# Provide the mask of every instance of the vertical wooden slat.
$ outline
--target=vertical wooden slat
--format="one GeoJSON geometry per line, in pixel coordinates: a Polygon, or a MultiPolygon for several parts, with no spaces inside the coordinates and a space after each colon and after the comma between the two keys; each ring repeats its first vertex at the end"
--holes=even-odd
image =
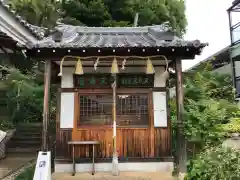
{"type": "Polygon", "coordinates": [[[80,109],[79,96],[78,92],[75,92],[74,95],[74,118],[73,122],[74,122],[72,134],[72,140],[78,140],[78,135],[77,130],[78,130],[77,126],[78,128],[78,123],[80,120],[80,109]]]}
{"type": "Polygon", "coordinates": [[[61,101],[61,93],[59,92],[57,92],[56,99],[57,102],[56,107],[56,128],[55,126],[56,130],[56,141],[55,152],[55,156],[57,157],[59,152],[57,151],[57,147],[58,149],[60,142],[61,144],[60,137],[60,117],[61,101]]]}
{"type": "Polygon", "coordinates": [[[69,158],[71,155],[71,151],[67,143],[71,140],[72,136],[72,129],[60,129],[60,123],[56,123],[56,132],[57,136],[56,143],[56,159],[61,158],[69,158]]]}
{"type": "Polygon", "coordinates": [[[151,91],[149,94],[148,102],[149,112],[150,131],[150,156],[153,157],[154,157],[154,123],[153,112],[154,114],[153,109],[153,96],[151,91]]]}
{"type": "MultiPolygon", "coordinates": [[[[119,157],[139,157],[152,158],[151,150],[148,145],[150,144],[150,130],[146,128],[147,129],[141,128],[136,129],[130,128],[121,128],[117,130],[119,140],[121,136],[121,140],[118,141],[119,145],[118,147],[119,149],[119,157]]],[[[97,148],[96,157],[101,158],[112,158],[112,128],[97,127],[99,128],[79,129],[77,130],[75,136],[78,140],[99,140],[101,143],[99,147],[97,148]]],[[[154,157],[162,157],[171,156],[171,150],[169,145],[168,128],[155,128],[154,131],[154,141],[153,139],[154,145],[154,157]]],[[[67,142],[71,140],[72,136],[72,129],[63,129],[57,128],[57,134],[59,134],[59,138],[57,141],[57,148],[62,150],[57,152],[57,156],[64,156],[68,157],[71,153],[67,144],[67,142]]],[[[88,147],[78,146],[76,148],[76,157],[90,157],[91,154],[88,153],[88,147]]]]}
{"type": "Polygon", "coordinates": [[[123,148],[125,149],[123,149],[124,153],[123,156],[126,157],[127,155],[127,136],[126,135],[127,131],[123,131],[123,134],[122,132],[124,146],[123,148]]]}
{"type": "MultiPolygon", "coordinates": [[[[169,85],[169,81],[167,81],[167,86],[168,88],[166,92],[166,97],[167,113],[167,118],[168,124],[167,122],[168,130],[168,136],[167,138],[169,139],[167,143],[168,143],[168,148],[171,149],[172,149],[172,130],[171,115],[171,111],[169,102],[170,100],[170,94],[169,90],[170,92],[169,87],[170,89],[169,85]]],[[[172,150],[170,155],[171,157],[172,155],[172,150]]]]}

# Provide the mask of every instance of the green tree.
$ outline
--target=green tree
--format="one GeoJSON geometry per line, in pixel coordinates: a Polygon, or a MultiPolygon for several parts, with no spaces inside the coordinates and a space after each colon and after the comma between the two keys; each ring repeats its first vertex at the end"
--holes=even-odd
{"type": "MultiPolygon", "coordinates": [[[[185,127],[184,131],[188,141],[196,141],[202,144],[202,145],[219,143],[222,138],[224,134],[222,128],[221,130],[221,125],[227,123],[233,117],[238,117],[240,113],[236,113],[240,110],[237,105],[234,101],[234,91],[231,82],[231,77],[228,75],[224,75],[216,73],[210,71],[209,64],[204,67],[196,71],[191,72],[184,76],[184,123],[185,127]]],[[[172,111],[173,129],[176,132],[176,108],[175,99],[172,99],[170,103],[172,111]]]]}
{"type": "MultiPolygon", "coordinates": [[[[1,91],[0,98],[1,102],[0,106],[1,110],[4,110],[9,119],[0,119],[0,129],[8,127],[5,126],[10,126],[14,125],[18,123],[41,122],[42,117],[43,103],[43,74],[35,70],[35,71],[24,73],[24,74],[16,68],[4,66],[0,66],[0,71],[5,71],[6,75],[0,82],[0,93],[1,91]]],[[[55,85],[52,85],[51,104],[51,108],[50,112],[52,117],[55,116],[56,102],[56,93],[55,85]]]]}
{"type": "Polygon", "coordinates": [[[132,26],[136,13],[139,13],[139,18],[138,25],[142,26],[168,23],[171,29],[176,32],[176,34],[180,36],[185,33],[187,23],[185,15],[185,8],[183,0],[66,0],[61,1],[55,0],[10,0],[9,3],[14,10],[26,20],[30,23],[39,26],[51,28],[55,26],[57,21],[61,21],[61,22],[74,25],[99,26],[132,26]]]}
{"type": "Polygon", "coordinates": [[[3,93],[5,90],[5,97],[6,105],[10,117],[10,121],[14,124],[18,123],[19,122],[30,122],[39,121],[42,115],[42,103],[43,91],[43,87],[42,85],[38,85],[35,81],[35,75],[31,73],[32,74],[23,74],[18,70],[14,68],[11,68],[4,67],[0,68],[3,69],[8,72],[7,73],[6,77],[3,81],[2,79],[0,89],[3,93]]]}
{"type": "Polygon", "coordinates": [[[187,23],[185,15],[185,5],[183,0],[133,0],[134,12],[134,13],[139,12],[139,25],[144,25],[161,24],[165,22],[169,22],[170,26],[172,29],[174,32],[175,30],[178,35],[183,35],[185,32],[185,30],[187,23]]]}
{"type": "Polygon", "coordinates": [[[139,18],[138,25],[142,26],[147,25],[160,24],[168,22],[173,31],[175,31],[179,35],[183,35],[185,31],[186,25],[187,23],[185,15],[185,8],[183,0],[120,0],[67,0],[62,6],[65,13],[64,17],[70,17],[75,19],[79,21],[87,26],[132,26],[134,19],[136,13],[139,13],[139,18]]]}
{"type": "Polygon", "coordinates": [[[12,9],[14,10],[20,15],[27,21],[32,24],[37,26],[41,26],[49,28],[51,28],[55,26],[57,21],[59,20],[62,15],[61,5],[59,1],[55,0],[9,0],[9,3],[12,9]]]}
{"type": "Polygon", "coordinates": [[[103,26],[105,20],[109,20],[110,19],[110,15],[107,9],[107,7],[102,0],[77,0],[68,0],[70,1],[66,1],[64,5],[62,6],[65,12],[65,14],[64,18],[68,18],[70,17],[75,19],[82,23],[82,24],[90,26],[103,26]]]}

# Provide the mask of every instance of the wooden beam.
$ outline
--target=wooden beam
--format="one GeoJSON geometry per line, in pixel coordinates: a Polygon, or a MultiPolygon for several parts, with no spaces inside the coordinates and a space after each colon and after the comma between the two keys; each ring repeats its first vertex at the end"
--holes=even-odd
{"type": "Polygon", "coordinates": [[[144,47],[146,48],[138,47],[132,47],[128,48],[120,47],[112,48],[114,47],[108,48],[99,48],[87,47],[84,47],[80,48],[40,48],[28,49],[27,51],[27,55],[32,58],[39,59],[60,59],[65,56],[69,55],[74,56],[86,57],[93,56],[137,56],[146,57],[158,55],[163,55],[167,57],[167,59],[181,58],[182,59],[194,59],[195,55],[199,55],[201,52],[201,46],[200,48],[190,47],[156,47],[144,47]],[[174,49],[174,54],[172,50],[172,49],[174,49]],[[100,52],[97,51],[100,50],[100,52]]]}
{"type": "Polygon", "coordinates": [[[50,95],[51,77],[51,62],[52,61],[48,60],[46,62],[45,60],[45,65],[44,82],[44,97],[43,114],[43,122],[42,139],[42,149],[43,151],[47,151],[48,149],[48,128],[50,115],[49,110],[50,95]]]}
{"type": "Polygon", "coordinates": [[[178,175],[180,173],[178,172],[185,173],[186,173],[187,169],[186,167],[187,163],[186,144],[186,142],[183,131],[183,120],[184,102],[183,86],[182,73],[182,63],[180,59],[178,59],[175,61],[176,79],[176,94],[177,112],[177,140],[176,138],[177,144],[177,150],[176,161],[177,168],[176,170],[178,175]]]}

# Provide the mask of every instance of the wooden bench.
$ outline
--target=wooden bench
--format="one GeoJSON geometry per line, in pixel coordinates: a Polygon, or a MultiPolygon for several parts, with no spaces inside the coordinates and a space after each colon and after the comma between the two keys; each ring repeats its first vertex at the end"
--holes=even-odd
{"type": "Polygon", "coordinates": [[[95,153],[95,145],[101,144],[100,143],[100,141],[71,141],[67,143],[69,144],[67,145],[71,145],[72,147],[72,153],[73,169],[72,176],[74,176],[76,172],[75,157],[75,146],[78,145],[92,145],[93,155],[92,160],[93,166],[92,171],[92,175],[96,174],[95,173],[94,155],[95,153]]]}

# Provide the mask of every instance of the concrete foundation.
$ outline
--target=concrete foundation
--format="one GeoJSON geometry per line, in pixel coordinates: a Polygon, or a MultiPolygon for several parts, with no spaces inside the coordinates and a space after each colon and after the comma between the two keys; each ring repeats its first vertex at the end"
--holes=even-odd
{"type": "MultiPolygon", "coordinates": [[[[119,172],[121,173],[121,171],[124,172],[172,172],[173,168],[173,162],[130,162],[128,163],[118,163],[119,172]]],[[[95,171],[98,172],[112,172],[112,163],[96,163],[95,166],[95,171]]],[[[55,166],[55,172],[68,172],[68,173],[72,172],[73,168],[72,164],[68,163],[69,164],[60,164],[56,163],[55,166]]],[[[84,163],[82,164],[76,164],[76,172],[91,172],[92,170],[92,164],[90,163],[84,163]]]]}

